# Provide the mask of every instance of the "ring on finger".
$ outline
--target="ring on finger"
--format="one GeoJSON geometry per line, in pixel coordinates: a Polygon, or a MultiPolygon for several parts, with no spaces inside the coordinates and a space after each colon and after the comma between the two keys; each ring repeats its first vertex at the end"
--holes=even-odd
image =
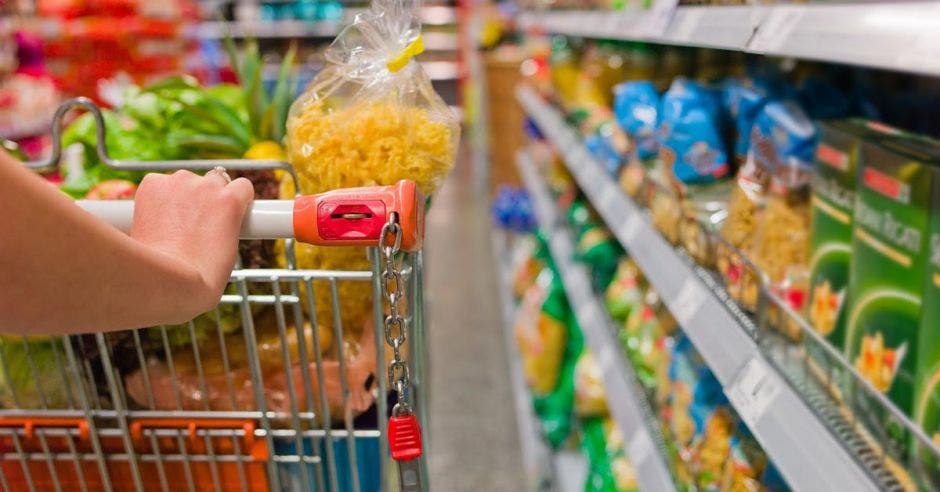
{"type": "Polygon", "coordinates": [[[215,174],[223,178],[226,184],[231,183],[232,179],[229,175],[226,170],[223,166],[217,166],[211,170],[206,174],[215,174]]]}

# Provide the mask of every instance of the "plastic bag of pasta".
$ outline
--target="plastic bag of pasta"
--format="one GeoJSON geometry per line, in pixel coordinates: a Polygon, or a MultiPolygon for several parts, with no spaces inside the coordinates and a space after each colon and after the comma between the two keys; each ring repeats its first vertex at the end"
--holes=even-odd
{"type": "MultiPolygon", "coordinates": [[[[809,186],[814,164],[814,153],[817,140],[816,128],[806,114],[794,103],[779,103],[773,102],[768,104],[760,117],[772,120],[777,130],[773,134],[772,147],[776,153],[778,163],[772,172],[764,210],[757,228],[751,253],[752,260],[766,277],[770,288],[798,313],[802,312],[807,294],[807,276],[809,256],[810,201],[809,186]]],[[[784,319],[778,311],[772,310],[769,317],[771,325],[782,330],[790,337],[796,339],[801,333],[799,327],[792,320],[784,319]]]]}
{"type": "MultiPolygon", "coordinates": [[[[295,191],[311,194],[342,188],[393,184],[402,179],[413,179],[426,196],[432,196],[453,166],[459,137],[459,123],[454,114],[434,90],[426,73],[413,58],[424,50],[418,15],[419,2],[412,0],[374,0],[370,9],[358,15],[338,36],[325,53],[326,65],[291,107],[287,121],[287,143],[288,158],[298,177],[298,183],[283,182],[281,193],[284,198],[292,198],[295,191]]],[[[370,265],[363,248],[316,247],[297,245],[297,267],[346,270],[368,270],[370,265]]],[[[371,285],[366,282],[348,282],[339,287],[340,312],[344,326],[361,326],[372,310],[371,285]]],[[[332,319],[329,288],[315,288],[318,319],[328,324],[332,319]]]]}

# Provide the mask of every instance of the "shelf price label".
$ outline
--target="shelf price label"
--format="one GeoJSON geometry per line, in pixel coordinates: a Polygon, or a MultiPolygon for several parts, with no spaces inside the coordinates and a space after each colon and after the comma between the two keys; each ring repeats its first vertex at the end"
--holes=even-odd
{"type": "Polygon", "coordinates": [[[732,404],[747,425],[753,429],[756,424],[771,406],[780,393],[781,388],[780,383],[766,363],[760,356],[754,356],[742,368],[726,393],[732,404]]]}
{"type": "Polygon", "coordinates": [[[627,452],[630,459],[636,467],[639,467],[649,456],[653,450],[653,446],[650,438],[641,425],[631,438],[627,446],[627,452]]]}
{"type": "Polygon", "coordinates": [[[622,224],[618,229],[621,241],[623,241],[628,247],[632,246],[637,237],[643,220],[637,212],[632,214],[628,215],[622,224]]]}
{"type": "Polygon", "coordinates": [[[669,304],[671,313],[678,323],[682,326],[687,325],[692,319],[702,306],[705,298],[705,293],[699,281],[695,278],[689,277],[685,281],[673,301],[669,304]]]}

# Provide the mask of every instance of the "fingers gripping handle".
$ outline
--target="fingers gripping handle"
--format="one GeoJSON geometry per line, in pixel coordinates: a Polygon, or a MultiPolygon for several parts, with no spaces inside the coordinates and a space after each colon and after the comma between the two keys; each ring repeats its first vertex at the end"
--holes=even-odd
{"type": "MultiPolygon", "coordinates": [[[[367,187],[337,190],[317,195],[302,196],[294,200],[254,200],[242,224],[240,238],[245,239],[268,239],[293,238],[309,244],[343,246],[375,246],[390,212],[397,212],[403,232],[401,250],[416,251],[422,247],[424,232],[424,213],[425,199],[412,181],[404,180],[392,186],[367,187]]],[[[129,232],[133,223],[134,201],[113,201],[81,200],[76,202],[82,208],[122,231],[129,232]]]]}
{"type": "MultiPolygon", "coordinates": [[[[289,200],[255,200],[252,204],[243,221],[240,235],[240,239],[271,239],[294,238],[294,223],[293,218],[294,202],[289,200]]],[[[134,202],[129,200],[79,200],[75,204],[125,233],[129,233],[133,224],[134,202]]]]}

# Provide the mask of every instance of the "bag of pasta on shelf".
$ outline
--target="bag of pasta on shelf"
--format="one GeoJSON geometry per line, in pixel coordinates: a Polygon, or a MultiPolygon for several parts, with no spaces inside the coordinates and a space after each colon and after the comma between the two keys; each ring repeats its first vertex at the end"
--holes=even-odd
{"type": "MultiPolygon", "coordinates": [[[[806,304],[808,285],[808,269],[810,238],[810,182],[814,166],[815,147],[818,139],[816,127],[797,104],[789,102],[771,102],[766,105],[758,117],[758,125],[762,124],[773,129],[769,133],[770,139],[757,144],[770,147],[776,162],[770,175],[765,207],[755,235],[750,257],[769,283],[769,288],[795,312],[802,314],[806,304]]],[[[770,325],[781,330],[791,339],[799,339],[801,332],[797,322],[772,307],[768,312],[770,325]]],[[[755,134],[754,138],[763,138],[755,134]]]]}
{"type": "Polygon", "coordinates": [[[660,96],[652,82],[647,80],[637,80],[622,83],[614,88],[614,110],[618,124],[628,135],[629,160],[620,172],[620,182],[622,189],[635,200],[645,205],[647,201],[644,184],[647,174],[655,164],[658,153],[659,143],[656,137],[660,100],[660,96]]]}
{"type": "MultiPolygon", "coordinates": [[[[713,203],[727,192],[728,180],[732,173],[724,140],[724,131],[718,94],[714,89],[684,78],[678,78],[663,96],[658,135],[660,140],[659,156],[660,166],[650,174],[657,187],[650,204],[652,222],[672,244],[688,242],[694,246],[688,249],[694,253],[706,250],[697,243],[705,236],[682,229],[695,228],[700,215],[697,211],[714,208],[713,203]],[[691,225],[682,219],[692,217],[691,225]]],[[[708,258],[708,254],[697,254],[697,260],[703,261],[708,258]]]]}
{"type": "MultiPolygon", "coordinates": [[[[281,192],[282,198],[293,198],[295,193],[312,194],[343,188],[393,184],[402,179],[413,179],[424,196],[432,196],[454,165],[460,129],[456,116],[434,90],[428,76],[414,58],[424,50],[418,14],[419,2],[412,0],[374,0],[369,9],[357,15],[349,26],[343,29],[325,53],[326,65],[290,108],[287,121],[287,156],[297,175],[298,182],[283,181],[281,192]]],[[[297,268],[344,270],[369,270],[371,266],[363,248],[323,247],[296,245],[297,268]]],[[[365,319],[372,315],[372,286],[366,282],[344,282],[340,287],[340,310],[343,326],[362,326],[365,319]]],[[[328,287],[315,289],[318,319],[328,325],[332,319],[328,287]]]]}
{"type": "MultiPolygon", "coordinates": [[[[726,217],[720,231],[721,240],[716,246],[716,268],[723,277],[729,294],[744,308],[752,311],[756,308],[760,286],[758,274],[746,255],[751,251],[754,237],[764,204],[771,174],[779,163],[780,159],[773,144],[774,133],[778,127],[774,118],[767,114],[763,107],[754,119],[746,138],[742,133],[747,121],[736,122],[738,132],[737,142],[747,139],[746,156],[737,174],[734,186],[730,194],[726,217]]],[[[785,130],[781,130],[781,135],[786,135],[785,130]]]]}

